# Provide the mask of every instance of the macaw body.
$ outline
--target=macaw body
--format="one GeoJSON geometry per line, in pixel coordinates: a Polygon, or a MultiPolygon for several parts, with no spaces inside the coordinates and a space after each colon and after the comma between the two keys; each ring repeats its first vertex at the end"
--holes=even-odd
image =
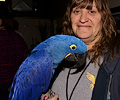
{"type": "Polygon", "coordinates": [[[64,59],[67,54],[72,53],[77,53],[81,54],[85,53],[87,48],[86,47],[85,43],[79,39],[73,36],[65,35],[56,35],[54,36],[53,36],[43,42],[39,44],[32,50],[30,54],[21,65],[18,70],[14,78],[11,88],[9,96],[9,100],[38,100],[42,93],[46,92],[49,86],[50,82],[55,70],[60,62],[64,59]]]}

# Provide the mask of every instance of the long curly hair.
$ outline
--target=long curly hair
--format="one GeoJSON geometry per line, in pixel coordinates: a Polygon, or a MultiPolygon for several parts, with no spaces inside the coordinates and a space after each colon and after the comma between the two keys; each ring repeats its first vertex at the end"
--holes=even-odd
{"type": "Polygon", "coordinates": [[[63,28],[63,34],[69,35],[73,35],[75,36],[75,34],[73,32],[71,24],[71,18],[70,18],[72,10],[74,7],[85,8],[89,10],[91,10],[93,5],[93,2],[95,2],[97,8],[102,17],[101,20],[101,24],[102,22],[101,26],[100,30],[99,30],[101,34],[101,38],[99,40],[94,46],[92,50],[88,51],[88,55],[90,51],[91,52],[94,52],[94,54],[91,59],[95,62],[96,58],[97,58],[105,54],[106,53],[108,53],[108,58],[109,60],[109,56],[113,61],[114,55],[118,53],[119,49],[117,47],[120,45],[115,43],[120,39],[115,39],[119,37],[116,37],[117,33],[116,28],[116,24],[114,18],[112,16],[111,12],[109,8],[109,1],[107,0],[71,0],[70,4],[68,5],[66,13],[64,17],[63,28]],[[112,57],[111,54],[111,49],[112,51],[112,57]],[[117,51],[117,52],[114,52],[114,50],[117,51]],[[112,48],[116,48],[116,50],[114,49],[112,48]],[[107,48],[106,50],[104,49],[107,48]]]}

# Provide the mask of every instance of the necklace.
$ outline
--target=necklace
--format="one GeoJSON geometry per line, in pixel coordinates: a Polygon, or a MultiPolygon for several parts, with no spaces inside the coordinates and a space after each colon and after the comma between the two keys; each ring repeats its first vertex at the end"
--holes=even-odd
{"type": "Polygon", "coordinates": [[[79,82],[83,74],[88,67],[92,61],[90,60],[89,62],[84,68],[77,81],[74,87],[73,88],[73,89],[70,95],[70,98],[68,99],[68,82],[71,69],[70,67],[67,77],[66,88],[66,100],[72,100],[71,99],[71,98],[75,89],[79,82]]]}

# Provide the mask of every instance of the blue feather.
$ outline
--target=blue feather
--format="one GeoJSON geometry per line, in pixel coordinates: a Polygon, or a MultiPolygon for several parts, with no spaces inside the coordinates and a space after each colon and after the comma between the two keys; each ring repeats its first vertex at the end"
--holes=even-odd
{"type": "Polygon", "coordinates": [[[72,53],[77,53],[81,54],[85,53],[87,49],[85,43],[79,39],[73,36],[65,35],[55,35],[57,36],[53,36],[43,42],[39,44],[32,50],[30,54],[21,65],[18,70],[14,78],[11,88],[9,96],[9,100],[38,100],[42,93],[47,91],[48,88],[52,77],[54,73],[54,69],[57,68],[58,64],[64,59],[67,54],[72,53]]]}

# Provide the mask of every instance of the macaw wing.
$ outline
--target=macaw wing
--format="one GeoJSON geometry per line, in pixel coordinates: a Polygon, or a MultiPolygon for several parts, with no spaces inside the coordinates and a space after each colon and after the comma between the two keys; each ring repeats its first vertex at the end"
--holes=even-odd
{"type": "Polygon", "coordinates": [[[45,92],[47,90],[50,83],[50,81],[52,77],[53,70],[53,66],[52,62],[49,58],[49,54],[48,56],[45,52],[42,51],[42,55],[40,52],[39,55],[40,56],[35,56],[39,53],[37,52],[35,52],[34,56],[33,54],[28,57],[23,63],[20,67],[14,79],[11,90],[14,92],[10,94],[14,99],[11,100],[39,100],[37,99],[41,96],[42,92],[45,92]]]}

